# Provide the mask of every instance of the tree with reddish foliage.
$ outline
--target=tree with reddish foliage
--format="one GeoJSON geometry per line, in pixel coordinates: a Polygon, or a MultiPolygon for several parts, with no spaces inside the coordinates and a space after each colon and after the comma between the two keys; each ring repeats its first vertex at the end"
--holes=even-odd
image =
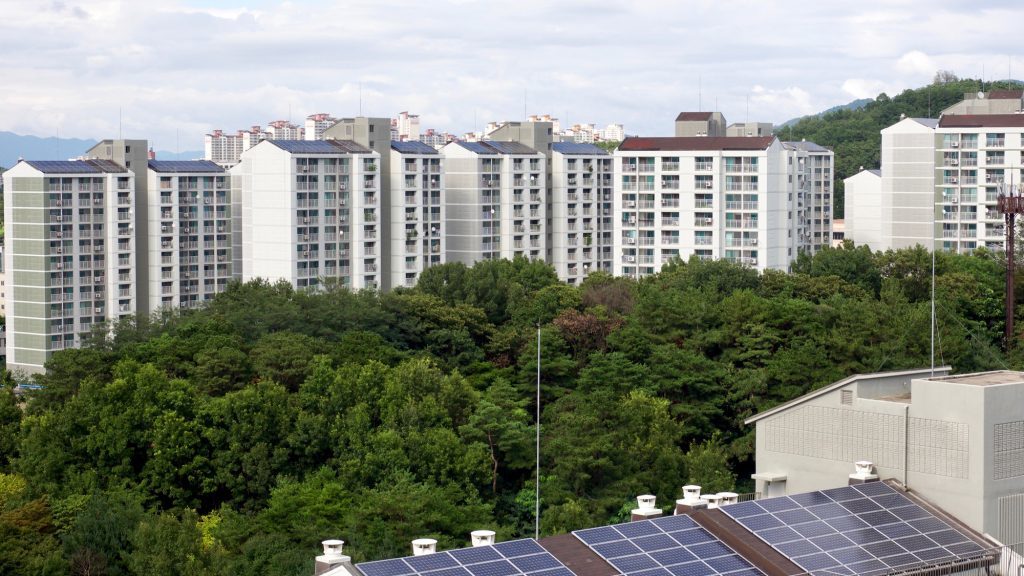
{"type": "Polygon", "coordinates": [[[592,352],[606,350],[606,340],[609,334],[622,325],[623,321],[620,317],[600,316],[592,311],[580,312],[574,309],[569,309],[562,312],[553,322],[572,349],[577,362],[581,362],[592,352]]]}

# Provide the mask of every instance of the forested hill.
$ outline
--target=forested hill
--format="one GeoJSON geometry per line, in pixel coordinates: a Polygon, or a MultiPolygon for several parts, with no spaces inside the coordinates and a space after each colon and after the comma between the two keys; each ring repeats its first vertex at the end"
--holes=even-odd
{"type": "MultiPolygon", "coordinates": [[[[981,90],[981,81],[967,79],[937,83],[917,89],[909,89],[891,98],[884,93],[859,109],[840,109],[817,116],[805,117],[791,125],[778,128],[775,134],[782,140],[789,141],[805,139],[830,148],[835,151],[835,218],[843,218],[843,179],[857,173],[861,166],[865,168],[878,168],[880,155],[880,131],[900,120],[901,114],[910,117],[937,117],[942,110],[962,100],[964,94],[981,90]]],[[[985,82],[984,90],[1020,87],[1021,83],[1015,81],[985,82]]]]}
{"type": "MultiPolygon", "coordinates": [[[[926,366],[929,360],[930,255],[922,249],[880,254],[853,247],[798,260],[795,273],[758,272],[722,261],[667,264],[660,274],[637,281],[594,273],[579,288],[559,283],[550,266],[525,260],[443,265],[426,269],[417,287],[381,295],[333,288],[314,294],[294,291],[288,284],[233,284],[204,309],[116,326],[112,338],[96,338],[87,348],[56,353],[26,404],[18,405],[9,376],[0,383],[0,574],[176,574],[310,575],[320,539],[342,538],[355,561],[406,555],[411,538],[436,537],[442,549],[465,545],[471,529],[494,528],[502,540],[533,534],[536,326],[541,325],[542,534],[551,534],[627,518],[631,499],[642,493],[656,494],[663,505],[674,501],[684,483],[702,484],[708,491],[751,490],[753,431],[743,419],[852,373],[926,366]]],[[[1022,365],[1001,353],[1003,280],[1000,260],[982,250],[975,255],[938,254],[938,361],[964,371],[1022,365]]]]}

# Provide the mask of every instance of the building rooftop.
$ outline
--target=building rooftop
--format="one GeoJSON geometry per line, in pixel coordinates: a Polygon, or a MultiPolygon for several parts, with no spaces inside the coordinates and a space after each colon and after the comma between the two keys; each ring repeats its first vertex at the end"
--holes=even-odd
{"type": "Polygon", "coordinates": [[[1024,98],[1024,90],[1018,90],[993,90],[988,93],[987,97],[990,99],[1020,99],[1024,98]]]}
{"type": "Polygon", "coordinates": [[[566,155],[610,155],[607,151],[595,145],[587,143],[563,142],[556,142],[552,144],[552,150],[566,155]]]}
{"type": "Polygon", "coordinates": [[[1011,384],[1024,384],[1024,372],[1003,370],[997,371],[934,378],[930,380],[949,382],[977,386],[989,386],[1011,384]]]}
{"type": "Polygon", "coordinates": [[[168,160],[149,160],[148,165],[151,170],[162,173],[224,173],[225,169],[212,161],[204,160],[178,161],[168,160]]]}
{"type": "Polygon", "coordinates": [[[486,140],[475,142],[467,142],[461,141],[456,143],[461,147],[479,154],[489,155],[508,154],[523,154],[536,155],[537,151],[527,146],[517,142],[509,142],[486,140]]]}
{"type": "Polygon", "coordinates": [[[943,128],[974,128],[989,127],[996,128],[1000,127],[1017,128],[1024,127],[1024,114],[995,114],[961,115],[946,114],[941,117],[938,122],[938,127],[943,128]]]}
{"type": "Polygon", "coordinates": [[[773,136],[765,137],[628,137],[619,146],[619,151],[699,151],[732,150],[740,151],[747,150],[766,150],[777,139],[773,136]]]}
{"type": "Polygon", "coordinates": [[[828,152],[832,150],[810,141],[784,141],[783,144],[788,148],[810,152],[828,152]]]}
{"type": "Polygon", "coordinates": [[[120,173],[128,171],[123,167],[111,161],[96,159],[83,159],[81,160],[51,161],[25,160],[22,161],[40,171],[49,174],[74,174],[97,173],[120,173]]]}
{"type": "Polygon", "coordinates": [[[680,112],[675,121],[706,121],[712,118],[713,112],[680,112]]]}
{"type": "Polygon", "coordinates": [[[323,154],[368,153],[372,152],[370,149],[349,140],[265,140],[281,149],[291,153],[300,154],[323,154]]]}
{"type": "Polygon", "coordinates": [[[434,147],[419,141],[391,141],[391,148],[396,151],[406,154],[430,154],[437,155],[438,151],[434,147]]]}
{"type": "Polygon", "coordinates": [[[940,566],[949,573],[996,563],[1000,551],[995,544],[892,481],[877,481],[825,490],[729,504],[706,509],[677,506],[675,515],[654,517],[620,524],[601,526],[536,540],[529,538],[466,548],[356,564],[353,575],[374,576],[663,576],[715,575],[746,576],[792,576],[805,574],[878,576],[899,573],[925,573],[940,566]]]}

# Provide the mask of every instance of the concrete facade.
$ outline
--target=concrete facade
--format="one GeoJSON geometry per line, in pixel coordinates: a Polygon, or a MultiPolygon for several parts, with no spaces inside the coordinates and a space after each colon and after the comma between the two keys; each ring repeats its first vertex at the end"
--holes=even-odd
{"type": "Polygon", "coordinates": [[[858,245],[865,245],[874,250],[884,250],[888,244],[883,239],[881,224],[882,219],[881,170],[862,170],[856,174],[844,180],[845,200],[845,238],[851,240],[858,245]]]}
{"type": "Polygon", "coordinates": [[[853,472],[853,461],[872,461],[880,478],[894,478],[980,532],[987,533],[1006,543],[1024,540],[1013,521],[1024,514],[1024,507],[1015,507],[1024,492],[1024,373],[1007,371],[950,376],[948,366],[934,371],[920,370],[853,376],[746,420],[756,425],[756,463],[760,489],[766,489],[764,478],[775,478],[773,491],[783,483],[787,494],[834,486],[853,472]]]}
{"type": "Polygon", "coordinates": [[[417,141],[391,143],[391,168],[389,197],[391,220],[387,232],[391,238],[390,265],[391,275],[389,287],[414,287],[422,270],[445,262],[445,200],[444,169],[440,153],[432,147],[417,141]]]}
{"type": "Polygon", "coordinates": [[[5,251],[8,368],[39,372],[54,351],[80,346],[83,337],[97,325],[136,313],[137,300],[134,174],[122,166],[102,159],[46,162],[22,161],[4,173],[5,251]]]}
{"type": "Polygon", "coordinates": [[[469,265],[480,260],[522,257],[544,260],[547,254],[547,189],[546,158],[544,154],[519,143],[483,141],[474,143],[454,142],[443,148],[445,166],[447,227],[445,241],[448,261],[458,261],[469,265]]]}
{"type": "Polygon", "coordinates": [[[147,178],[147,248],[144,253],[140,247],[141,270],[147,270],[148,282],[145,287],[145,302],[140,302],[140,313],[179,308],[195,308],[222,292],[233,277],[231,193],[230,179],[226,170],[212,161],[150,161],[147,178]]]}
{"type": "Polygon", "coordinates": [[[675,123],[675,137],[723,137],[727,135],[727,122],[722,112],[681,112],[677,117],[675,123]]]}
{"type": "Polygon", "coordinates": [[[796,150],[772,137],[692,137],[688,138],[627,138],[614,154],[614,274],[638,277],[657,273],[663,265],[677,258],[725,259],[759,269],[785,270],[801,250],[811,252],[827,244],[831,236],[831,202],[820,199],[817,226],[808,217],[813,185],[815,170],[821,168],[819,192],[831,186],[831,151],[813,153],[824,160],[813,163],[807,150],[796,150]]]}
{"type": "Polygon", "coordinates": [[[260,277],[272,281],[284,279],[299,289],[318,286],[326,279],[352,289],[379,288],[381,275],[380,226],[380,155],[351,141],[327,141],[267,140],[244,152],[240,163],[231,170],[233,228],[242,232],[235,235],[234,271],[244,282],[260,277]]]}
{"type": "Polygon", "coordinates": [[[582,281],[590,271],[598,270],[613,273],[613,160],[611,155],[603,149],[587,144],[557,142],[553,144],[551,167],[550,219],[551,239],[551,263],[560,279],[574,285],[582,281]]]}

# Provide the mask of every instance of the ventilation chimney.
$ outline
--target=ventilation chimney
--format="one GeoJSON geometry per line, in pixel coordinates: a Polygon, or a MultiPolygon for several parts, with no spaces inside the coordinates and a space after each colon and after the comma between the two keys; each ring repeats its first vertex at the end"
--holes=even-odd
{"type": "Polygon", "coordinates": [[[412,550],[414,556],[421,556],[435,553],[437,541],[435,539],[421,538],[412,541],[412,550]]]}
{"type": "Polygon", "coordinates": [[[738,494],[733,492],[721,492],[716,495],[720,498],[719,506],[724,506],[737,503],[738,501],[738,494]]]}
{"type": "Polygon", "coordinates": [[[323,549],[323,555],[315,557],[315,564],[314,575],[317,576],[328,572],[342,564],[351,561],[351,558],[342,554],[344,541],[331,539],[322,541],[323,549]]]}
{"type": "Polygon", "coordinates": [[[688,514],[699,509],[707,508],[707,502],[701,499],[700,495],[701,487],[696,485],[687,485],[682,487],[684,498],[676,501],[675,515],[688,514]]]}
{"type": "Polygon", "coordinates": [[[636,521],[654,518],[658,517],[662,515],[662,511],[656,507],[656,496],[648,494],[637,496],[638,508],[631,511],[631,521],[636,521]]]}
{"type": "Polygon", "coordinates": [[[849,475],[848,485],[861,484],[879,480],[879,476],[873,473],[874,464],[870,461],[855,461],[855,473],[849,475]]]}
{"type": "Polygon", "coordinates": [[[471,543],[473,547],[492,545],[495,543],[495,532],[491,530],[476,530],[471,532],[471,543]]]}
{"type": "Polygon", "coordinates": [[[699,496],[703,500],[707,503],[707,509],[714,509],[719,507],[721,501],[721,497],[717,494],[708,494],[699,496]]]}

